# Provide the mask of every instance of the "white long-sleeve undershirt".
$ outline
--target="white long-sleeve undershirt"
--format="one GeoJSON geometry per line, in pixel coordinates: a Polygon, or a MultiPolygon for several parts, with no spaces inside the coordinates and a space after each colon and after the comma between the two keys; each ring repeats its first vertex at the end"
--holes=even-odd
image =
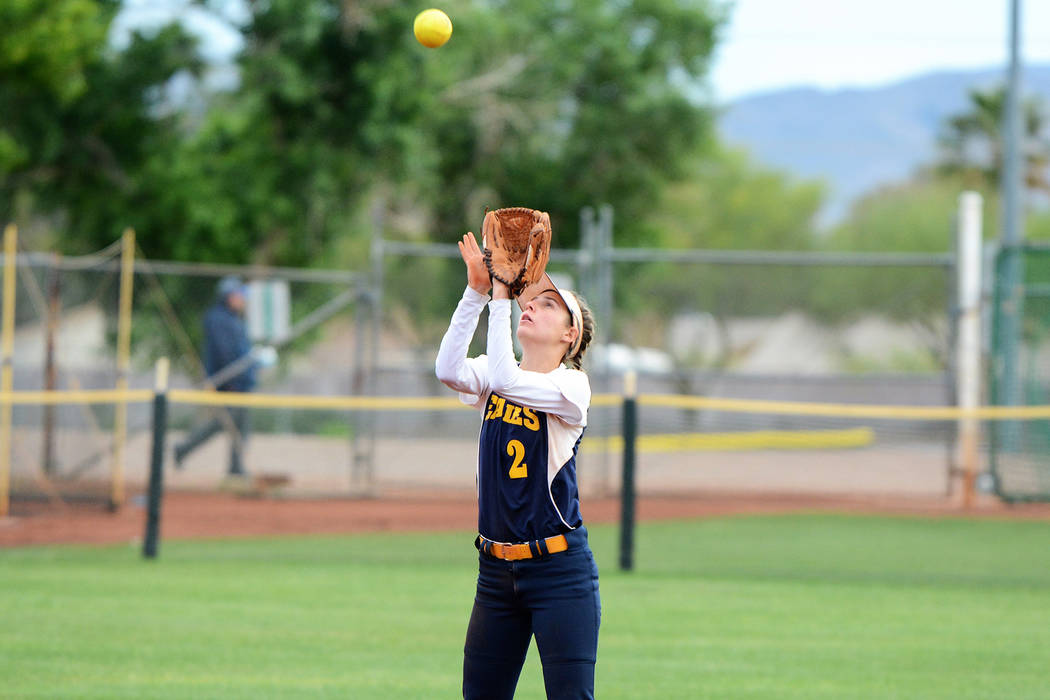
{"type": "Polygon", "coordinates": [[[546,373],[522,370],[515,361],[511,339],[511,299],[488,300],[488,296],[467,287],[455,310],[449,327],[441,342],[435,364],[438,379],[460,394],[463,402],[481,408],[491,391],[507,399],[555,416],[571,425],[585,426],[591,395],[588,377],[582,371],[561,367],[546,373]],[[472,358],[466,356],[470,341],[476,331],[478,319],[487,301],[489,308],[487,354],[472,358]]]}

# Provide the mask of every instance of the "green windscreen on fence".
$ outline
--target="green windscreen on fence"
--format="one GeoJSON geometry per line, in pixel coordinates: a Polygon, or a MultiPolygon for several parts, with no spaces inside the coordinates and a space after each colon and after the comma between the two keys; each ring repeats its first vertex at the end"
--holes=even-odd
{"type": "MultiPolygon", "coordinates": [[[[1044,405],[1050,402],[1050,247],[1039,247],[1028,245],[1013,253],[1006,249],[1000,250],[996,258],[996,284],[993,308],[991,356],[989,366],[990,403],[1000,405],[1044,405]],[[1006,269],[1012,254],[1020,255],[1020,284],[1016,294],[1011,295],[1006,288],[1006,269]],[[1013,339],[1003,335],[1004,319],[1016,308],[1019,318],[1019,337],[1013,339]]],[[[1045,421],[1018,421],[994,421],[989,427],[990,466],[995,479],[997,493],[1006,500],[1050,500],[1050,424],[1045,421]]]]}

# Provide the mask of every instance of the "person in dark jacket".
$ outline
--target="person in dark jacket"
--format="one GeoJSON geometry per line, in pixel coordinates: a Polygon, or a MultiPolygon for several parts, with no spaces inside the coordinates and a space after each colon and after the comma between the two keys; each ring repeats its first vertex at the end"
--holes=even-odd
{"type": "MultiPolygon", "coordinates": [[[[257,364],[252,357],[252,348],[243,319],[246,303],[246,288],[237,277],[224,277],[219,284],[216,302],[206,312],[203,323],[205,336],[204,363],[208,378],[218,391],[249,392],[255,388],[257,364]]],[[[243,450],[249,431],[249,416],[247,407],[219,408],[220,413],[190,433],[174,450],[176,468],[181,468],[183,460],[198,447],[226,428],[231,434],[231,447],[228,475],[244,476],[243,450]]]]}

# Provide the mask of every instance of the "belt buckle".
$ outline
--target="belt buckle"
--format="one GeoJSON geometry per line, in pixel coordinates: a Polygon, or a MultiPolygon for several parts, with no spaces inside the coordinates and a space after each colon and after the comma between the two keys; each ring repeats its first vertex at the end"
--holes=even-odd
{"type": "Polygon", "coordinates": [[[506,561],[517,561],[531,557],[531,551],[528,544],[510,544],[494,543],[493,548],[493,552],[497,557],[506,561]],[[499,547],[498,553],[495,547],[499,547]]]}
{"type": "Polygon", "coordinates": [[[494,557],[506,561],[516,561],[533,558],[533,553],[531,543],[518,543],[510,544],[497,542],[481,538],[489,543],[489,553],[494,557]]]}
{"type": "Polygon", "coordinates": [[[501,543],[493,543],[492,548],[492,553],[498,558],[504,560],[509,560],[508,546],[501,543]]]}

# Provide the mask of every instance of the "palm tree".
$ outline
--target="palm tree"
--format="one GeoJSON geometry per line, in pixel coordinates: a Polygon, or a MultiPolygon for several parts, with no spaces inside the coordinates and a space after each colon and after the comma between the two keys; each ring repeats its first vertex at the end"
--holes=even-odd
{"type": "MultiPolygon", "coordinates": [[[[970,92],[971,106],[969,111],[949,117],[942,128],[938,141],[941,155],[937,168],[941,173],[961,176],[965,185],[982,189],[995,189],[1000,182],[1003,158],[1002,124],[1006,93],[1005,87],[1001,86],[985,91],[975,89],[970,92]]],[[[1024,171],[1024,181],[1029,188],[1050,192],[1050,174],[1047,169],[1050,164],[1050,142],[1046,136],[1047,116],[1042,100],[1032,97],[1022,103],[1024,171]]]]}

